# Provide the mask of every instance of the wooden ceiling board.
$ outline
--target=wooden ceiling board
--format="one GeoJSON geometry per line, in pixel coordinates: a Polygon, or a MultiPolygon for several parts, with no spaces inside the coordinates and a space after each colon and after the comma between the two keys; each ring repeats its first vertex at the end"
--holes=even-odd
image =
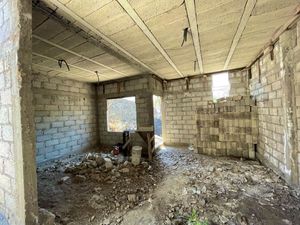
{"type": "Polygon", "coordinates": [[[81,60],[83,61],[80,61],[73,63],[72,64],[81,68],[87,69],[93,71],[93,72],[98,71],[98,72],[104,74],[102,75],[106,75],[110,73],[114,74],[118,74],[108,69],[102,67],[98,65],[86,60],[81,60]]]}
{"type": "Polygon", "coordinates": [[[134,47],[140,44],[141,46],[146,45],[150,45],[148,46],[152,48],[152,46],[148,39],[142,32],[138,26],[134,25],[135,26],[130,27],[127,29],[110,36],[110,38],[126,48],[125,45],[128,47],[134,47]]]}
{"type": "MultiPolygon", "coordinates": [[[[53,22],[54,26],[50,26],[48,23],[44,23],[41,27],[48,32],[53,33],[53,32],[58,24],[58,27],[62,27],[63,31],[60,31],[62,35],[56,34],[55,33],[54,38],[50,38],[51,43],[53,39],[56,39],[56,43],[61,46],[80,54],[91,58],[105,53],[102,48],[94,46],[88,42],[79,35],[74,33],[70,36],[70,32],[65,33],[65,28],[55,21],[51,19],[48,19],[47,22],[53,22]],[[57,38],[58,35],[61,38],[57,38]]],[[[48,56],[56,58],[61,58],[65,59],[69,63],[74,63],[81,62],[82,58],[75,56],[60,49],[56,47],[49,45],[46,43],[39,41],[38,42],[34,41],[33,43],[34,47],[33,50],[39,53],[48,56]],[[40,45],[37,45],[34,43],[38,43],[40,45]],[[41,50],[38,49],[43,49],[41,50]]],[[[40,29],[35,33],[40,35],[40,29]]],[[[49,35],[45,35],[47,38],[44,39],[49,39],[49,35]]],[[[138,74],[138,71],[135,70],[134,74],[138,74]]],[[[99,69],[99,65],[97,65],[98,71],[99,69]]],[[[118,61],[118,58],[113,57],[118,61]]],[[[127,68],[132,67],[128,65],[127,68]]],[[[132,69],[129,69],[131,72],[132,74],[132,69]]],[[[118,67],[119,65],[113,66],[118,67]]],[[[105,71],[108,72],[108,70],[105,71]]]]}
{"type": "Polygon", "coordinates": [[[66,29],[66,30],[63,31],[50,39],[49,40],[54,43],[57,44],[69,38],[74,35],[74,32],[71,31],[66,29]]]}
{"type": "Polygon", "coordinates": [[[291,13],[295,7],[296,6],[292,6],[284,8],[274,11],[256,16],[252,16],[249,20],[245,30],[243,34],[245,35],[252,32],[263,32],[264,29],[273,29],[275,33],[275,30],[281,25],[290,18],[291,18],[291,13]]]}
{"type": "MultiPolygon", "coordinates": [[[[233,38],[239,24],[239,19],[242,15],[245,1],[233,0],[235,1],[227,1],[222,4],[217,4],[215,8],[207,8],[206,10],[202,10],[202,7],[197,5],[198,13],[198,23],[202,53],[203,58],[203,62],[204,72],[208,72],[212,64],[219,70],[224,64],[228,55],[233,38]]],[[[204,2],[198,1],[196,2],[201,5],[204,2]]]]}
{"type": "Polygon", "coordinates": [[[199,13],[205,13],[205,12],[214,10],[216,8],[224,6],[222,5],[231,4],[229,3],[236,0],[215,0],[211,1],[203,0],[195,0],[196,10],[199,13]]]}
{"type": "Polygon", "coordinates": [[[228,24],[225,26],[220,26],[220,27],[213,30],[211,30],[208,32],[203,32],[201,36],[202,49],[203,51],[208,50],[216,49],[217,51],[220,47],[221,46],[217,46],[214,48],[215,45],[218,45],[218,43],[226,42],[227,44],[228,40],[230,43],[232,40],[232,32],[234,29],[234,25],[237,25],[234,23],[230,23],[232,24],[228,24]],[[217,34],[218,31],[225,31],[223,32],[219,32],[221,33],[217,34]]]}
{"type": "Polygon", "coordinates": [[[32,32],[33,34],[37,34],[41,37],[48,39],[50,39],[56,36],[61,33],[65,30],[65,27],[61,26],[60,24],[53,20],[49,19],[43,23],[43,24],[39,26],[34,30],[32,32]]]}
{"type": "Polygon", "coordinates": [[[93,59],[93,60],[101,62],[104,64],[113,65],[112,67],[115,68],[117,67],[125,64],[124,62],[111,55],[106,53],[107,54],[102,54],[91,58],[93,59]]]}
{"type": "Polygon", "coordinates": [[[158,51],[150,42],[145,36],[139,28],[135,25],[135,26],[131,27],[128,29],[111,36],[112,39],[119,44],[129,51],[137,57],[142,61],[156,70],[157,66],[153,67],[156,63],[152,64],[152,62],[154,58],[159,56],[159,60],[161,64],[163,64],[168,67],[170,66],[164,58],[160,56],[160,55],[158,51]]]}
{"type": "Polygon", "coordinates": [[[159,0],[129,0],[129,2],[138,14],[142,17],[144,22],[147,23],[151,20],[154,19],[158,18],[162,15],[168,14],[172,11],[178,8],[184,8],[184,5],[182,0],[163,0],[165,1],[159,0]]]}
{"type": "MultiPolygon", "coordinates": [[[[59,8],[58,7],[47,0],[42,0],[46,3],[47,3],[48,8],[53,10],[54,11],[59,15],[70,22],[70,23],[74,23],[75,21],[75,19],[59,8]]],[[[69,2],[69,0],[65,1],[61,0],[58,1],[62,3],[63,4],[65,4],[69,2]]]]}
{"type": "Polygon", "coordinates": [[[293,5],[288,7],[278,9],[276,8],[270,8],[275,10],[273,11],[268,11],[263,14],[259,14],[255,16],[251,16],[244,31],[239,43],[233,56],[230,65],[229,63],[229,68],[234,68],[237,64],[245,65],[245,66],[251,63],[251,59],[252,61],[271,38],[277,29],[286,21],[290,18],[292,13],[296,6],[297,5],[293,5]]]}
{"type": "Polygon", "coordinates": [[[289,7],[294,5],[295,6],[300,3],[300,1],[298,0],[259,0],[257,3],[255,8],[252,13],[252,16],[257,16],[263,14],[265,14],[271,11],[276,11],[284,8],[289,7]]]}
{"type": "MultiPolygon", "coordinates": [[[[163,14],[146,22],[146,24],[154,35],[165,49],[177,47],[180,47],[181,44],[183,39],[183,30],[189,26],[184,6],[179,7],[181,8],[177,8],[165,14],[163,14]]],[[[189,36],[191,40],[191,36],[189,32],[189,36]]],[[[144,19],[142,16],[140,17],[144,19]]]]}
{"type": "Polygon", "coordinates": [[[91,14],[99,9],[103,7],[107,4],[113,1],[111,0],[88,0],[88,3],[87,1],[77,0],[72,0],[67,3],[65,3],[66,6],[72,10],[78,12],[78,15],[82,17],[85,17],[91,14]]]}
{"type": "Polygon", "coordinates": [[[198,23],[200,33],[209,30],[216,28],[224,24],[233,23],[234,21],[237,25],[238,24],[240,19],[243,12],[244,5],[246,1],[244,0],[234,0],[236,1],[231,1],[227,4],[224,4],[210,11],[200,12],[202,11],[197,11],[198,23]]]}
{"type": "MultiPolygon", "coordinates": [[[[119,46],[145,64],[168,79],[176,78],[180,76],[166,59],[169,57],[179,71],[185,75],[193,75],[199,73],[199,67],[194,71],[194,63],[197,59],[191,33],[188,33],[188,39],[181,48],[183,29],[189,26],[185,5],[183,0],[127,0],[130,8],[134,9],[138,16],[157,41],[162,48],[161,50],[147,34],[139,22],[124,5],[126,1],[119,2],[115,0],[92,0],[88,1],[78,0],[58,0],[74,13],[68,14],[60,9],[57,10],[58,14],[80,27],[114,50],[119,46]],[[73,18],[75,13],[88,23],[84,26],[82,22],[79,23],[73,18]],[[101,34],[105,35],[108,39],[100,39],[101,34]],[[162,50],[168,54],[163,56],[162,50]]],[[[232,54],[228,68],[232,69],[246,66],[258,53],[270,39],[274,32],[289,19],[300,0],[258,0],[250,16],[242,33],[233,49],[232,43],[236,33],[246,4],[246,0],[216,0],[212,1],[202,0],[195,0],[195,5],[204,72],[220,71],[228,59],[229,49],[232,54]]],[[[105,53],[104,49],[96,47],[88,42],[79,35],[72,35],[71,32],[49,20],[42,26],[37,28],[37,34],[51,40],[56,43],[74,51],[126,73],[121,75],[100,67],[79,57],[75,57],[58,49],[33,39],[33,49],[53,57],[65,57],[68,61],[87,68],[102,71],[112,79],[116,77],[123,77],[138,74],[139,70],[109,54],[105,53]]],[[[46,19],[41,14],[35,13],[38,20],[46,19]]],[[[78,78],[82,78],[82,74],[78,73],[78,78]]],[[[34,21],[35,27],[40,24],[34,21]]],[[[54,5],[50,4],[51,8],[55,9],[54,5]]]]}
{"type": "Polygon", "coordinates": [[[77,35],[74,35],[58,43],[58,45],[59,45],[67,49],[72,50],[72,49],[77,47],[87,42],[87,40],[77,35]]]}
{"type": "MultiPolygon", "coordinates": [[[[188,22],[184,5],[175,2],[175,7],[172,5],[164,11],[160,11],[158,17],[149,17],[143,14],[144,10],[141,10],[139,15],[143,21],[147,21],[145,23],[149,29],[166,52],[179,70],[181,71],[177,64],[184,59],[188,57],[186,54],[187,53],[194,56],[194,50],[192,45],[186,52],[186,50],[188,47],[187,42],[182,48],[181,46],[183,39],[183,29],[188,27],[188,22]],[[176,51],[172,50],[176,48],[176,51]]],[[[158,60],[151,57],[149,60],[145,58],[144,61],[146,62],[154,68],[161,71],[162,66],[171,66],[167,63],[163,63],[166,65],[162,65],[163,58],[158,60]],[[155,63],[158,62],[159,64],[155,63]]],[[[148,4],[148,11],[155,6],[155,0],[152,4],[148,4]]],[[[145,57],[149,58],[150,54],[144,54],[140,57],[145,57]]],[[[177,74],[175,70],[171,69],[170,72],[173,71],[174,74],[177,74]]],[[[135,5],[132,6],[136,9],[135,5]]]]}
{"type": "Polygon", "coordinates": [[[37,52],[44,55],[45,54],[50,57],[54,57],[61,54],[65,54],[66,52],[60,49],[54,47],[48,44],[38,40],[37,41],[34,37],[32,43],[32,48],[33,52],[37,52]]]}
{"type": "MultiPolygon", "coordinates": [[[[106,50],[105,52],[102,48],[98,47],[96,47],[92,44],[88,42],[84,42],[84,43],[73,48],[71,50],[75,52],[85,56],[91,58],[105,54],[106,54],[106,50]]],[[[103,62],[102,62],[102,63],[106,64],[103,62]]]]}
{"type": "MultiPolygon", "coordinates": [[[[106,33],[104,34],[109,36],[112,40],[120,45],[126,49],[130,49],[130,53],[132,53],[142,61],[144,61],[142,56],[147,55],[147,49],[149,53],[147,57],[151,55],[159,53],[164,55],[164,57],[174,68],[174,65],[165,53],[156,43],[155,45],[156,37],[152,41],[150,36],[144,34],[145,30],[141,31],[142,28],[141,25],[145,25],[145,28],[148,29],[138,14],[132,17],[134,15],[127,11],[131,9],[134,14],[135,12],[131,5],[127,5],[126,13],[122,7],[126,7],[123,4],[121,8],[121,4],[114,1],[96,12],[99,13],[102,9],[106,12],[101,14],[107,19],[102,21],[96,25],[92,24],[95,27],[101,29],[101,32],[106,33]],[[115,30],[114,35],[109,35],[113,32],[109,32],[103,28],[103,21],[107,22],[110,28],[114,28],[115,30]],[[109,13],[110,18],[106,15],[107,11],[106,7],[108,7],[112,10],[109,11],[114,11],[113,16],[109,13]],[[125,39],[127,33],[128,34],[133,35],[131,29],[136,29],[134,37],[129,37],[125,39]],[[117,17],[118,19],[117,25],[114,25],[113,22],[117,17]],[[121,36],[122,38],[121,40],[117,38],[116,39],[117,35],[121,36]],[[140,46],[138,43],[142,41],[144,45],[140,46]],[[137,29],[135,24],[136,22],[139,27],[137,29]],[[130,43],[134,43],[135,44],[131,47],[130,43]],[[130,23],[126,18],[130,18],[130,23]],[[140,20],[140,24],[136,19],[140,20]],[[139,54],[142,50],[143,54],[139,54]],[[114,4],[118,4],[118,8],[116,5],[114,4]],[[119,18],[122,17],[122,19],[119,18]]],[[[91,18],[91,14],[90,17],[85,19],[88,21],[91,18]]],[[[126,0],[122,4],[128,3],[126,0]]]]}
{"type": "Polygon", "coordinates": [[[116,1],[112,1],[103,7],[89,15],[83,18],[94,27],[109,36],[115,34],[119,32],[127,29],[135,24],[122,8],[116,1]]]}
{"type": "Polygon", "coordinates": [[[40,11],[34,10],[33,8],[32,13],[33,15],[32,16],[36,19],[32,20],[32,30],[35,30],[39,25],[43,24],[43,22],[49,17],[47,16],[43,13],[40,11]]]}
{"type": "Polygon", "coordinates": [[[172,67],[171,68],[167,62],[165,62],[162,56],[157,56],[159,57],[155,57],[155,59],[149,59],[145,60],[145,62],[155,68],[159,71],[164,68],[168,69],[166,70],[174,71],[175,74],[176,72],[172,67]]]}

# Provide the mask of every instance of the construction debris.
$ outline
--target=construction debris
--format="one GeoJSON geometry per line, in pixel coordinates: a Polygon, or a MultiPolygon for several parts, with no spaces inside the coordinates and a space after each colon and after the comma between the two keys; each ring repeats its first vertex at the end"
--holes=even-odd
{"type": "Polygon", "coordinates": [[[117,157],[107,154],[96,153],[77,156],[61,161],[56,161],[55,165],[39,170],[39,185],[40,193],[39,204],[43,207],[48,209],[56,215],[56,224],[83,225],[87,224],[96,225],[103,224],[120,225],[144,224],[151,225],[195,224],[190,221],[199,221],[203,224],[258,225],[271,225],[296,224],[300,219],[300,199],[298,193],[289,188],[280,178],[270,170],[255,161],[240,160],[229,158],[212,158],[208,156],[199,155],[185,149],[166,148],[158,153],[151,165],[143,159],[139,166],[133,166],[126,157],[121,159],[117,157]],[[68,182],[79,176],[84,176],[81,183],[68,182]],[[57,181],[66,176],[66,172],[70,178],[58,186],[57,181]],[[96,166],[93,162],[99,157],[103,158],[102,163],[96,166]],[[104,162],[111,160],[112,168],[107,168],[104,162]]]}

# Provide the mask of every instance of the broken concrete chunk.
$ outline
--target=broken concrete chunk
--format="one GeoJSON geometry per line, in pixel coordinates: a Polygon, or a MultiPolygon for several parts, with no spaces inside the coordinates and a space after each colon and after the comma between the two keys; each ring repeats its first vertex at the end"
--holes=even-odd
{"type": "Polygon", "coordinates": [[[42,208],[40,208],[39,211],[39,224],[42,225],[55,225],[55,215],[47,210],[42,208]]]}
{"type": "Polygon", "coordinates": [[[203,186],[201,190],[201,193],[205,194],[207,190],[206,186],[203,186]]]}
{"type": "Polygon", "coordinates": [[[95,190],[94,191],[99,194],[101,193],[102,189],[101,187],[97,187],[93,189],[95,190]]]}
{"type": "Polygon", "coordinates": [[[86,177],[82,175],[76,175],[74,178],[74,183],[81,183],[85,181],[86,181],[86,177]]]}
{"type": "Polygon", "coordinates": [[[98,166],[102,166],[105,162],[106,161],[102,158],[104,157],[102,157],[98,155],[97,155],[95,160],[98,166]]]}
{"type": "Polygon", "coordinates": [[[130,172],[129,168],[122,168],[124,169],[120,169],[119,172],[124,173],[129,173],[130,172]]]}
{"type": "Polygon", "coordinates": [[[106,169],[112,169],[113,168],[113,164],[111,160],[112,159],[107,158],[103,159],[105,160],[105,165],[106,169]]]}
{"type": "Polygon", "coordinates": [[[104,196],[100,194],[101,195],[94,194],[96,195],[93,195],[89,201],[89,204],[92,208],[97,209],[101,209],[105,207],[105,203],[104,205],[103,202],[105,199],[105,197],[104,196]]]}
{"type": "Polygon", "coordinates": [[[69,176],[64,176],[66,177],[62,177],[58,182],[58,184],[62,184],[67,182],[70,178],[69,176]]]}
{"type": "Polygon", "coordinates": [[[102,224],[103,225],[109,225],[110,224],[110,220],[109,219],[105,219],[102,224]]]}
{"type": "Polygon", "coordinates": [[[97,166],[97,162],[93,160],[89,160],[88,163],[89,163],[89,167],[96,168],[97,166]]]}
{"type": "Polygon", "coordinates": [[[149,167],[149,163],[144,161],[145,162],[140,163],[145,167],[143,168],[148,168],[149,167]]]}
{"type": "Polygon", "coordinates": [[[129,164],[130,166],[130,162],[129,161],[125,161],[123,164],[124,167],[128,166],[129,164]]]}
{"type": "Polygon", "coordinates": [[[135,202],[136,200],[136,195],[134,194],[129,194],[127,197],[129,202],[135,202]]]}
{"type": "Polygon", "coordinates": [[[70,166],[68,165],[65,170],[64,172],[67,173],[74,173],[76,168],[74,166],[70,166]]]}

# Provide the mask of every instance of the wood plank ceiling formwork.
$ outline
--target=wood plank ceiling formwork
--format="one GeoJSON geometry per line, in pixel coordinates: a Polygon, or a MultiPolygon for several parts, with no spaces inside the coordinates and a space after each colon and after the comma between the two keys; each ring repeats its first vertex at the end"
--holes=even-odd
{"type": "Polygon", "coordinates": [[[99,73],[100,81],[110,80],[144,74],[154,74],[164,79],[172,79],[233,69],[242,68],[250,64],[271,39],[276,32],[288,21],[295,16],[300,0],[217,0],[211,1],[201,0],[90,0],[33,0],[33,69],[38,72],[47,73],[52,76],[59,76],[89,82],[94,82],[98,80],[95,71],[99,73]],[[70,72],[64,64],[61,69],[58,65],[58,60],[64,60],[69,64],[70,72]]]}

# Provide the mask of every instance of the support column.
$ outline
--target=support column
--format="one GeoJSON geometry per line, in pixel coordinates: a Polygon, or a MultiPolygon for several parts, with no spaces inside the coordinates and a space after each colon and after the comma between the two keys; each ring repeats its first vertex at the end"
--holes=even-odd
{"type": "Polygon", "coordinates": [[[294,57],[294,53],[293,49],[295,48],[297,41],[296,29],[291,29],[282,34],[279,41],[280,45],[281,69],[282,84],[283,102],[283,115],[284,137],[284,151],[285,163],[284,168],[281,168],[284,172],[287,181],[291,184],[297,186],[299,181],[298,176],[297,148],[297,132],[296,109],[295,88],[295,84],[294,57]]]}
{"type": "Polygon", "coordinates": [[[31,7],[32,9],[31,0],[2,0],[0,3],[0,105],[0,214],[1,222],[5,221],[10,225],[33,225],[38,224],[37,201],[37,191],[35,153],[35,134],[32,105],[31,76],[31,24],[32,18],[31,7]]]}

